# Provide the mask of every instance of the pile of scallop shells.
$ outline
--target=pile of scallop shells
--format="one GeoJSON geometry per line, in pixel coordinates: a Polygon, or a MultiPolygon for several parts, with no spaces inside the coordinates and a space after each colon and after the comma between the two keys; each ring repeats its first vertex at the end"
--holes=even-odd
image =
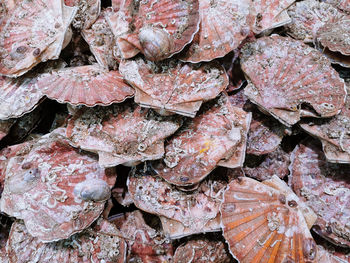
{"type": "Polygon", "coordinates": [[[162,263],[218,262],[269,263],[343,263],[350,262],[350,100],[347,93],[350,88],[350,0],[270,0],[35,0],[1,0],[0,8],[0,262],[131,262],[162,263]]]}

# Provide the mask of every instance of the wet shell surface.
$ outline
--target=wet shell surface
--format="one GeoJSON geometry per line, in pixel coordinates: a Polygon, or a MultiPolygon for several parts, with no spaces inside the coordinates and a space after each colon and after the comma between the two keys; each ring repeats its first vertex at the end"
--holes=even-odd
{"type": "Polygon", "coordinates": [[[99,154],[99,164],[105,167],[112,167],[120,164],[131,165],[141,161],[159,159],[164,155],[164,139],[172,134],[179,128],[181,123],[177,117],[163,117],[158,115],[151,111],[129,103],[121,105],[114,104],[108,107],[88,108],[84,108],[79,111],[69,120],[67,130],[67,136],[76,146],[88,151],[94,152],[99,154]]]}
{"type": "Polygon", "coordinates": [[[7,214],[23,220],[30,234],[45,242],[49,242],[67,238],[89,226],[102,212],[104,208],[104,201],[110,197],[110,189],[114,184],[117,175],[111,170],[106,171],[99,166],[97,160],[91,156],[81,153],[69,145],[67,140],[61,138],[54,133],[24,144],[7,159],[6,174],[4,190],[1,197],[1,211],[7,214]]]}
{"type": "Polygon", "coordinates": [[[54,263],[65,262],[72,262],[83,263],[90,262],[123,263],[126,257],[126,244],[119,231],[114,225],[103,219],[99,219],[93,226],[80,233],[74,235],[68,239],[49,243],[43,243],[37,238],[31,236],[22,221],[16,221],[12,226],[6,250],[8,254],[9,263],[20,263],[33,262],[44,263],[49,261],[54,263]]]}
{"type": "Polygon", "coordinates": [[[147,65],[143,59],[122,61],[119,68],[120,72],[128,83],[134,87],[136,92],[134,101],[144,107],[150,107],[160,111],[171,112],[191,117],[195,116],[203,101],[207,101],[216,97],[228,86],[228,78],[224,70],[220,65],[215,63],[199,64],[178,63],[174,60],[167,61],[161,64],[149,63],[147,65]]]}
{"type": "Polygon", "coordinates": [[[335,244],[350,247],[350,236],[349,221],[350,211],[349,207],[350,201],[350,190],[349,169],[347,165],[332,164],[327,162],[320,148],[315,141],[310,140],[306,143],[300,144],[294,151],[292,156],[291,173],[289,182],[296,194],[302,198],[306,203],[319,216],[313,229],[317,233],[335,244]]]}
{"type": "Polygon", "coordinates": [[[247,37],[251,30],[250,6],[251,2],[250,0],[217,0],[213,1],[209,0],[199,0],[200,28],[189,48],[181,59],[190,62],[210,61],[216,58],[222,57],[233,50],[238,47],[241,42],[247,37]]]}
{"type": "Polygon", "coordinates": [[[340,78],[338,74],[331,66],[329,61],[316,50],[307,46],[301,42],[287,38],[274,35],[274,36],[260,38],[256,41],[245,45],[242,50],[241,61],[242,68],[249,79],[249,83],[245,90],[245,95],[253,102],[276,118],[285,125],[290,126],[298,122],[300,118],[305,116],[326,117],[330,117],[339,113],[344,104],[346,93],[344,81],[340,78]],[[306,104],[314,110],[302,108],[306,104]]]}
{"type": "Polygon", "coordinates": [[[97,64],[91,65],[67,68],[49,73],[44,74],[40,76],[37,85],[44,95],[61,103],[68,103],[72,105],[83,105],[91,107],[97,105],[109,105],[113,103],[119,103],[134,95],[134,91],[130,86],[126,84],[118,71],[109,71],[105,69],[97,64]]]}
{"type": "Polygon", "coordinates": [[[224,201],[221,207],[223,234],[229,246],[230,251],[234,257],[242,263],[261,262],[316,262],[316,244],[310,233],[300,205],[302,203],[296,195],[281,181],[275,177],[272,181],[265,183],[261,183],[250,178],[244,177],[235,180],[230,183],[224,195],[224,201]],[[276,189],[273,180],[277,180],[286,189],[276,189]]]}
{"type": "Polygon", "coordinates": [[[122,2],[118,12],[110,16],[109,22],[118,44],[122,58],[130,58],[136,55],[140,51],[145,55],[148,60],[157,61],[165,59],[182,50],[184,46],[192,41],[194,34],[198,31],[199,25],[198,0],[193,0],[173,1],[169,0],[159,1],[155,0],[143,1],[135,1],[127,0],[122,2]]]}
{"type": "Polygon", "coordinates": [[[174,257],[174,262],[181,263],[191,263],[189,262],[204,263],[210,262],[213,263],[230,263],[231,259],[226,252],[224,243],[221,241],[214,241],[207,239],[200,239],[198,240],[193,240],[189,241],[184,244],[180,245],[176,250],[174,257]]]}
{"type": "Polygon", "coordinates": [[[65,5],[72,7],[76,7],[78,8],[77,13],[74,18],[72,25],[77,29],[87,29],[91,27],[94,22],[95,22],[99,15],[101,10],[101,0],[64,0],[65,5]]]}
{"type": "Polygon", "coordinates": [[[247,130],[245,127],[249,127],[250,119],[250,115],[242,110],[231,105],[226,95],[223,95],[213,102],[204,105],[202,111],[193,119],[188,119],[181,128],[169,141],[165,148],[165,155],[164,160],[155,167],[158,174],[170,183],[183,186],[195,184],[199,182],[203,179],[222,161],[221,166],[239,166],[243,164],[245,153],[245,144],[240,142],[246,138],[247,130]]]}

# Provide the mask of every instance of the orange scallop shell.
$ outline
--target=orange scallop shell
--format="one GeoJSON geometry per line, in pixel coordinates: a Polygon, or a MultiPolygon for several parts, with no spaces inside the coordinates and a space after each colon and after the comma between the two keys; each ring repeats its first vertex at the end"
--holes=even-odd
{"type": "Polygon", "coordinates": [[[134,90],[128,85],[124,81],[118,71],[109,71],[105,69],[97,64],[91,65],[67,68],[49,73],[44,74],[40,76],[37,85],[44,95],[61,103],[68,103],[74,105],[83,105],[91,107],[97,105],[109,105],[113,103],[119,103],[134,95],[134,90]]]}
{"type": "Polygon", "coordinates": [[[5,185],[1,200],[1,211],[17,218],[23,219],[30,234],[45,242],[49,242],[67,238],[74,234],[86,228],[99,217],[104,208],[104,200],[110,196],[110,188],[114,185],[116,176],[113,170],[106,170],[101,168],[94,157],[82,153],[69,145],[67,140],[61,138],[57,133],[63,131],[58,131],[24,144],[7,160],[5,185]],[[100,199],[102,193],[103,198],[100,199]]]}
{"type": "Polygon", "coordinates": [[[245,95],[253,102],[276,118],[285,125],[290,126],[298,122],[301,117],[309,116],[322,117],[330,117],[339,113],[344,104],[346,93],[344,81],[340,78],[338,74],[331,66],[329,61],[316,50],[299,41],[274,35],[274,36],[260,38],[256,41],[245,45],[242,50],[241,61],[242,68],[249,79],[249,83],[245,90],[245,95]],[[303,107],[305,104],[312,108],[313,110],[303,107]]]}
{"type": "Polygon", "coordinates": [[[150,107],[161,111],[172,112],[190,117],[194,117],[199,109],[203,101],[210,100],[218,96],[220,92],[224,90],[228,84],[228,78],[223,68],[218,63],[200,64],[179,63],[174,60],[167,61],[161,64],[147,63],[141,59],[136,60],[122,61],[119,68],[120,72],[128,83],[134,87],[136,92],[134,101],[144,107],[150,107]]]}
{"type": "MultiPolygon", "coordinates": [[[[316,245],[309,231],[307,223],[302,212],[305,208],[299,199],[285,183],[276,177],[269,181],[262,183],[246,177],[242,177],[231,182],[228,187],[224,195],[224,199],[221,209],[223,233],[224,237],[229,245],[230,251],[234,257],[242,263],[263,262],[315,262],[317,251],[316,245]],[[278,188],[283,186],[283,190],[278,188]]],[[[312,226],[314,219],[310,223],[312,226]]]]}

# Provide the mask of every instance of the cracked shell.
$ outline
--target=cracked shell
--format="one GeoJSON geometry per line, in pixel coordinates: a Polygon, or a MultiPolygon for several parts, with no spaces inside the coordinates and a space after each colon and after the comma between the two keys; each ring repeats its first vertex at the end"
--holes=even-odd
{"type": "Polygon", "coordinates": [[[170,183],[181,186],[193,185],[204,179],[217,165],[226,166],[238,166],[243,163],[245,154],[245,143],[241,142],[245,140],[250,121],[251,115],[238,108],[232,106],[226,95],[222,95],[216,100],[203,105],[201,112],[193,119],[187,119],[183,126],[175,134],[168,142],[165,148],[165,155],[163,162],[159,162],[155,168],[158,175],[170,183]]]}
{"type": "Polygon", "coordinates": [[[16,221],[12,226],[7,247],[7,251],[9,258],[9,263],[20,263],[33,262],[44,263],[49,261],[54,263],[69,262],[85,263],[90,262],[121,263],[125,262],[126,254],[126,244],[119,231],[114,225],[103,219],[99,219],[92,226],[80,233],[73,235],[69,239],[48,243],[43,243],[37,238],[31,236],[22,221],[16,221]]]}
{"type": "Polygon", "coordinates": [[[252,21],[250,14],[250,0],[199,0],[200,27],[199,31],[195,36],[189,48],[181,58],[182,60],[194,63],[202,61],[210,61],[216,58],[222,57],[238,47],[251,31],[252,21]]]}
{"type": "Polygon", "coordinates": [[[148,60],[157,61],[165,59],[182,50],[184,46],[192,41],[194,34],[198,31],[199,25],[198,0],[192,0],[174,1],[168,0],[160,1],[156,0],[142,1],[138,1],[125,0],[121,4],[118,12],[110,15],[108,20],[114,34],[120,50],[121,57],[125,59],[133,57],[140,51],[145,55],[148,60]]]}
{"type": "Polygon", "coordinates": [[[99,15],[101,10],[101,0],[64,0],[65,5],[72,7],[77,7],[77,14],[76,14],[72,23],[73,27],[80,30],[90,28],[94,22],[95,22],[99,15]]]}
{"type": "Polygon", "coordinates": [[[129,165],[148,160],[160,159],[164,154],[164,139],[171,135],[180,127],[181,123],[178,118],[160,116],[151,111],[129,103],[120,105],[115,104],[108,107],[88,108],[84,108],[79,111],[69,120],[66,135],[72,142],[76,146],[88,151],[94,152],[99,154],[99,165],[106,167],[112,167],[120,164],[129,165]]]}
{"type": "Polygon", "coordinates": [[[97,64],[92,65],[73,67],[63,69],[49,73],[43,74],[39,77],[37,85],[44,95],[61,103],[68,103],[72,105],[83,105],[91,107],[97,105],[101,105],[105,106],[114,103],[119,103],[134,95],[134,91],[130,86],[126,84],[118,71],[109,71],[105,69],[97,64]]]}
{"type": "Polygon", "coordinates": [[[321,53],[299,41],[284,37],[274,36],[260,38],[256,41],[245,45],[242,49],[241,64],[243,70],[249,79],[249,83],[245,90],[245,95],[253,102],[276,118],[283,124],[287,126],[291,126],[299,121],[301,117],[330,117],[339,113],[345,102],[346,93],[344,81],[340,78],[337,72],[332,68],[328,59],[321,55],[321,53]],[[307,104],[306,108],[302,107],[307,104]]]}
{"type": "Polygon", "coordinates": [[[221,207],[223,234],[229,246],[230,251],[234,257],[242,263],[259,262],[316,262],[316,245],[309,231],[306,219],[308,219],[310,228],[315,219],[314,214],[304,218],[302,211],[307,209],[293,192],[283,181],[274,176],[272,179],[261,183],[250,178],[245,177],[234,180],[229,185],[224,195],[224,201],[221,207]]]}
{"type": "Polygon", "coordinates": [[[310,140],[301,144],[293,151],[292,158],[292,162],[290,167],[291,175],[290,173],[289,183],[292,187],[298,196],[304,200],[309,207],[317,213],[318,218],[313,229],[318,234],[337,245],[350,247],[350,238],[349,221],[350,211],[349,207],[350,201],[350,190],[349,169],[347,165],[332,164],[327,162],[316,140],[310,140]]]}
{"type": "Polygon", "coordinates": [[[2,212],[23,220],[30,234],[44,242],[49,242],[67,238],[76,233],[86,228],[99,217],[104,208],[104,201],[110,197],[110,189],[114,184],[116,177],[114,170],[106,170],[101,168],[94,157],[82,153],[69,145],[67,140],[59,137],[64,131],[57,131],[44,136],[39,139],[22,144],[19,150],[15,151],[7,160],[5,184],[1,199],[0,207],[2,212]]]}
{"type": "Polygon", "coordinates": [[[166,61],[158,65],[150,62],[146,63],[141,59],[136,60],[122,61],[119,68],[120,72],[128,83],[134,87],[136,92],[135,97],[135,102],[139,104],[143,107],[148,107],[156,109],[162,112],[171,112],[191,117],[195,116],[203,101],[211,100],[218,96],[220,92],[224,90],[228,84],[228,78],[223,68],[218,63],[197,64],[179,63],[174,60],[166,61]]]}

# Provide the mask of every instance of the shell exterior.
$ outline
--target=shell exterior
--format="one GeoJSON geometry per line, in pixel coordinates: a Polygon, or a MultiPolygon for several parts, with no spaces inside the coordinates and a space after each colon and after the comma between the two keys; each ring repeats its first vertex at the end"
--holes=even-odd
{"type": "Polygon", "coordinates": [[[339,9],[348,13],[350,12],[350,4],[349,0],[325,0],[325,2],[332,4],[334,6],[339,9]]]}
{"type": "Polygon", "coordinates": [[[113,103],[118,103],[124,101],[125,99],[134,95],[134,91],[130,86],[126,84],[118,71],[109,71],[97,64],[91,65],[67,68],[49,73],[43,74],[39,77],[37,85],[44,95],[61,103],[67,103],[74,105],[85,105],[91,107],[97,105],[109,105],[113,103]]]}
{"type": "Polygon", "coordinates": [[[109,107],[86,108],[77,112],[68,123],[67,132],[67,137],[77,146],[85,150],[94,152],[99,154],[99,164],[105,167],[108,167],[135,162],[158,159],[162,157],[164,153],[164,139],[172,134],[179,128],[181,124],[178,118],[170,117],[163,117],[159,116],[148,109],[144,109],[138,106],[128,104],[118,105],[115,104],[109,107]]]}
{"type": "Polygon", "coordinates": [[[350,247],[350,231],[348,226],[350,213],[349,205],[350,203],[350,181],[348,176],[349,170],[348,166],[328,163],[325,158],[320,148],[315,141],[310,140],[306,143],[300,144],[294,151],[292,157],[292,162],[290,168],[291,172],[289,183],[295,191],[318,216],[315,226],[313,227],[314,231],[335,244],[350,247]]]}
{"type": "Polygon", "coordinates": [[[230,257],[226,252],[224,243],[221,241],[217,241],[206,239],[200,239],[198,240],[192,240],[185,243],[179,246],[176,250],[174,257],[174,262],[181,263],[187,263],[191,262],[202,263],[212,262],[210,263],[227,263],[232,262],[230,257]]]}
{"type": "Polygon", "coordinates": [[[77,13],[75,16],[72,24],[75,28],[80,29],[87,29],[91,27],[98,17],[100,13],[101,9],[101,0],[64,0],[65,5],[72,7],[77,7],[78,9],[77,13]]]}
{"type": "Polygon", "coordinates": [[[102,11],[96,22],[92,25],[90,29],[86,29],[82,30],[82,35],[85,40],[89,45],[91,51],[94,55],[97,61],[102,67],[107,68],[116,69],[118,68],[117,61],[114,55],[116,49],[116,45],[113,34],[108,23],[107,24],[106,15],[112,10],[107,9],[102,11]]]}
{"type": "Polygon", "coordinates": [[[219,196],[222,191],[214,192],[212,194],[199,191],[196,191],[192,194],[187,194],[175,188],[160,178],[146,175],[147,176],[133,176],[128,178],[128,188],[136,206],[137,207],[147,212],[169,218],[181,223],[185,227],[190,228],[191,232],[202,232],[203,227],[207,224],[209,220],[216,218],[218,214],[220,201],[219,196]],[[218,193],[218,198],[213,196],[218,193]]]}
{"type": "Polygon", "coordinates": [[[146,64],[141,58],[136,60],[122,61],[119,68],[120,72],[128,83],[134,87],[136,92],[134,101],[144,107],[150,107],[161,111],[172,112],[190,117],[194,117],[199,109],[203,101],[212,99],[218,96],[220,92],[224,90],[228,84],[228,78],[223,68],[218,63],[198,64],[195,65],[186,63],[179,63],[174,60],[167,61],[161,64],[150,63],[146,64]]]}
{"type": "Polygon", "coordinates": [[[81,153],[69,145],[67,140],[61,138],[57,133],[64,131],[57,132],[46,135],[37,140],[26,143],[17,151],[11,150],[16,153],[7,159],[5,185],[0,204],[1,211],[19,219],[23,219],[30,234],[45,242],[49,242],[67,238],[89,226],[104,210],[104,201],[83,198],[75,190],[76,185],[85,181],[102,180],[111,187],[115,184],[116,176],[113,170],[105,170],[100,167],[96,159],[91,156],[81,153]]]}
{"type": "Polygon", "coordinates": [[[245,152],[242,148],[245,148],[245,143],[242,143],[246,137],[247,131],[246,127],[249,127],[250,115],[242,110],[231,105],[226,95],[223,95],[214,101],[204,105],[201,112],[193,119],[188,119],[178,132],[169,140],[165,148],[165,156],[163,162],[158,164],[156,168],[158,175],[162,177],[168,182],[176,185],[185,186],[198,183],[203,179],[218,165],[221,160],[229,162],[227,164],[223,162],[219,165],[228,165],[232,164],[243,163],[245,152]]]}
{"type": "Polygon", "coordinates": [[[9,263],[42,262],[52,262],[56,263],[63,262],[72,262],[83,263],[90,262],[121,263],[125,262],[126,252],[126,244],[119,231],[114,225],[103,219],[99,219],[94,225],[81,233],[74,235],[68,239],[50,243],[43,243],[37,238],[31,236],[22,221],[16,221],[12,226],[9,239],[7,246],[7,251],[9,258],[9,263]]]}
{"type": "Polygon", "coordinates": [[[331,5],[327,3],[314,0],[304,0],[296,3],[288,9],[288,13],[292,19],[291,23],[285,26],[288,30],[288,34],[292,36],[297,39],[301,40],[306,43],[313,43],[316,38],[316,34],[319,29],[326,24],[338,21],[344,18],[345,14],[344,14],[331,5]]]}
{"type": "Polygon", "coordinates": [[[309,116],[330,117],[339,113],[344,104],[346,93],[344,81],[340,78],[338,74],[331,66],[329,61],[316,50],[298,41],[287,38],[274,35],[274,36],[260,38],[256,41],[248,44],[243,47],[241,59],[242,68],[250,81],[249,85],[245,89],[245,95],[254,103],[272,115],[285,125],[290,126],[296,123],[304,116],[309,116]],[[301,108],[303,104],[309,105],[315,112],[301,108]]]}
{"type": "Polygon", "coordinates": [[[15,121],[16,120],[11,119],[9,120],[0,120],[0,140],[8,134],[15,121]]]}
{"type": "Polygon", "coordinates": [[[229,248],[233,256],[242,263],[249,262],[316,262],[316,245],[310,233],[306,222],[301,210],[300,204],[302,203],[294,193],[280,180],[280,184],[284,184],[286,189],[280,190],[262,183],[250,178],[244,177],[235,180],[230,183],[224,195],[224,201],[221,207],[223,234],[229,246],[229,248]]]}
{"type": "Polygon", "coordinates": [[[145,1],[140,1],[124,0],[121,4],[117,13],[111,15],[109,22],[118,44],[122,58],[126,59],[135,55],[140,51],[145,55],[148,60],[157,61],[165,59],[182,50],[184,46],[192,41],[194,34],[198,31],[199,25],[198,0],[193,0],[175,1],[169,0],[159,1],[155,0],[145,1]]]}
{"type": "Polygon", "coordinates": [[[239,46],[239,45],[247,36],[251,32],[252,20],[250,14],[250,10],[251,0],[217,0],[213,1],[209,0],[199,0],[200,28],[189,48],[181,59],[190,62],[210,61],[216,58],[224,56],[239,46]]]}
{"type": "Polygon", "coordinates": [[[336,253],[326,250],[323,246],[319,245],[317,247],[318,252],[317,257],[317,262],[324,263],[322,262],[329,263],[346,263],[350,262],[350,255],[348,254],[336,253]]]}

